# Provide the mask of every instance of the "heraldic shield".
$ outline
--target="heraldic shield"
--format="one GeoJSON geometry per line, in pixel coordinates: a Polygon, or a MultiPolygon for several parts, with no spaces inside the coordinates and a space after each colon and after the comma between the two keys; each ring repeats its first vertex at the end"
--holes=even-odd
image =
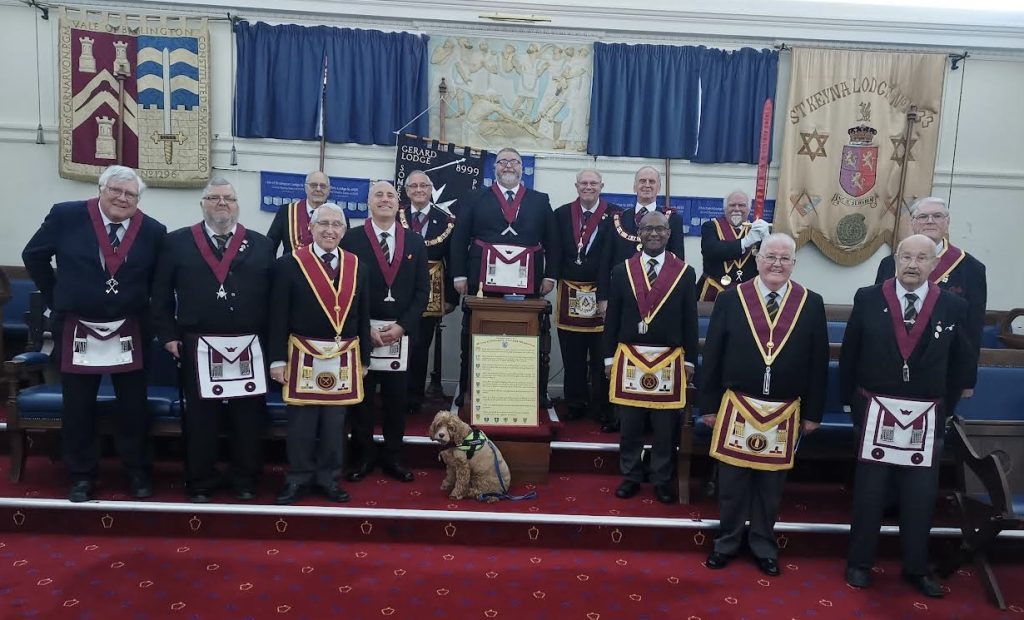
{"type": "Polygon", "coordinates": [[[937,400],[916,400],[883,396],[863,391],[868,402],[859,454],[860,460],[867,462],[878,462],[904,466],[930,467],[934,462],[935,456],[934,446],[937,421],[937,400]]]}
{"type": "Polygon", "coordinates": [[[197,380],[200,397],[205,400],[210,399],[230,399],[256,396],[265,394],[267,390],[266,374],[263,355],[259,339],[253,334],[245,335],[200,335],[194,337],[197,380]]]}
{"type": "Polygon", "coordinates": [[[302,405],[333,405],[344,406],[358,404],[363,400],[362,365],[358,338],[322,340],[306,338],[292,334],[289,338],[287,372],[282,394],[284,401],[289,404],[302,405]]]}
{"type": "Polygon", "coordinates": [[[876,130],[866,126],[858,126],[849,129],[850,143],[843,147],[840,171],[840,187],[854,198],[862,196],[874,188],[877,174],[878,154],[878,147],[872,143],[876,130]]]}
{"type": "Polygon", "coordinates": [[[780,401],[758,399],[728,389],[723,396],[715,421],[710,453],[713,458],[736,466],[768,471],[792,469],[800,427],[800,399],[780,401]]]}
{"type": "Polygon", "coordinates": [[[684,350],[680,347],[656,347],[619,343],[613,358],[609,388],[609,401],[615,404],[652,409],[682,409],[686,403],[686,380],[683,364],[684,350]]]}

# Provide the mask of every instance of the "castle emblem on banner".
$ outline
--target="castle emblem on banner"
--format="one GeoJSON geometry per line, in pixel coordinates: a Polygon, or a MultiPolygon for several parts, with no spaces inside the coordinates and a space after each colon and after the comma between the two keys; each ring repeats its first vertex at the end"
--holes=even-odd
{"type": "MultiPolygon", "coordinates": [[[[878,131],[867,125],[858,125],[847,130],[851,141],[843,147],[840,169],[840,187],[853,198],[859,198],[868,192],[874,187],[877,174],[878,152],[878,146],[872,143],[878,131]]],[[[870,120],[868,112],[865,120],[870,120]]]]}
{"type": "Polygon", "coordinates": [[[155,18],[63,11],[60,22],[60,132],[59,170],[61,177],[94,182],[105,167],[116,163],[135,168],[148,185],[162,187],[192,187],[205,185],[210,175],[209,33],[206,19],[155,18]]]}

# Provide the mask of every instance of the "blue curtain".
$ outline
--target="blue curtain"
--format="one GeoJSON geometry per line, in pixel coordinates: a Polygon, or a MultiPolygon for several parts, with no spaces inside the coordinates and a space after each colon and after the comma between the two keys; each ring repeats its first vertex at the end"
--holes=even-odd
{"type": "Polygon", "coordinates": [[[324,27],[309,28],[293,25],[272,26],[262,23],[251,24],[243,21],[235,25],[237,57],[235,115],[235,132],[239,137],[314,140],[316,136],[324,57],[328,36],[328,29],[324,27]]]}
{"type": "Polygon", "coordinates": [[[763,106],[766,99],[775,99],[778,65],[778,52],[771,50],[759,50],[744,48],[736,51],[727,51],[716,49],[702,49],[700,61],[701,110],[697,152],[692,161],[700,163],[718,163],[733,162],[758,164],[763,106]]]}
{"type": "MultiPolygon", "coordinates": [[[[329,143],[352,142],[363,144],[396,145],[397,137],[393,132],[400,129],[428,107],[427,54],[427,36],[386,32],[332,28],[335,34],[328,43],[328,63],[326,133],[329,143]]],[[[428,115],[424,114],[403,131],[420,136],[428,135],[428,115]]]]}
{"type": "Polygon", "coordinates": [[[592,155],[690,159],[694,154],[697,139],[699,100],[698,95],[700,48],[692,46],[636,45],[595,43],[588,151],[592,155]]]}
{"type": "MultiPolygon", "coordinates": [[[[426,67],[427,37],[405,33],[391,33],[320,26],[250,24],[243,21],[235,25],[237,45],[236,116],[236,135],[243,137],[318,140],[324,62],[328,69],[325,117],[326,137],[329,142],[392,145],[396,143],[395,132],[427,108],[428,102],[426,67]]],[[[425,114],[404,131],[425,136],[428,130],[428,118],[425,114]]]]}

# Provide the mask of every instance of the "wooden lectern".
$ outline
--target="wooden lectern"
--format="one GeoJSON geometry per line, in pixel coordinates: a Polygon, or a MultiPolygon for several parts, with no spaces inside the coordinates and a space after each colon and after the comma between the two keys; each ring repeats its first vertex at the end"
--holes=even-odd
{"type": "MultiPolygon", "coordinates": [[[[463,300],[464,311],[470,313],[470,335],[540,336],[540,371],[542,396],[546,391],[546,379],[550,362],[550,332],[541,328],[549,325],[550,303],[544,299],[507,300],[502,298],[465,296],[463,300]]],[[[536,428],[483,427],[484,432],[495,442],[510,467],[513,484],[546,482],[549,470],[551,430],[547,420],[546,404],[541,401],[538,417],[541,422],[536,428]]],[[[471,388],[459,414],[468,424],[471,420],[473,394],[471,388]]],[[[467,364],[473,364],[471,345],[467,354],[467,364]]]]}

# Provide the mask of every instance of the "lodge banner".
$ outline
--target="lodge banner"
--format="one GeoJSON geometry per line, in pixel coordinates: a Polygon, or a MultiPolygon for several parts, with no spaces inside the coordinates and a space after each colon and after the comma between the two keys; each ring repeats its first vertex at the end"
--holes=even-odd
{"type": "Polygon", "coordinates": [[[210,178],[209,33],[207,19],[155,17],[66,10],[61,12],[59,30],[59,175],[64,178],[94,182],[105,167],[118,163],[136,169],[148,185],[160,187],[202,187],[210,178]]]}
{"type": "Polygon", "coordinates": [[[792,234],[799,247],[810,240],[833,261],[845,266],[860,264],[890,240],[898,208],[902,208],[899,239],[909,233],[910,220],[907,208],[917,198],[931,195],[946,59],[946,55],[794,48],[777,202],[773,230],[792,234]],[[907,112],[915,105],[920,116],[907,140],[907,112]],[[904,153],[907,165],[902,205],[897,205],[904,153]]]}
{"type": "Polygon", "coordinates": [[[488,152],[405,134],[398,137],[395,168],[395,186],[402,202],[406,202],[405,183],[408,175],[416,170],[426,173],[433,185],[432,203],[457,217],[460,197],[483,186],[485,178],[485,162],[488,152]]]}

